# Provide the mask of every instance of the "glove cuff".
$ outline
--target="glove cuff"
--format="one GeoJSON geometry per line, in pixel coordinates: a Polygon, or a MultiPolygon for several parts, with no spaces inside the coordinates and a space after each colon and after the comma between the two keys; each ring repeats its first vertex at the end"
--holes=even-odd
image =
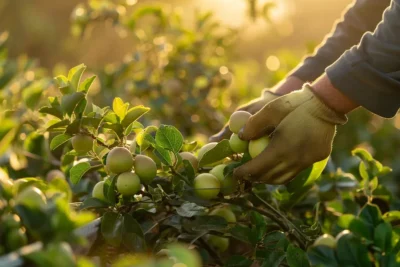
{"type": "Polygon", "coordinates": [[[304,84],[303,89],[304,93],[311,95],[311,96],[310,100],[305,103],[308,107],[308,109],[310,113],[319,118],[328,122],[338,125],[342,125],[346,123],[348,119],[346,115],[344,114],[339,113],[335,111],[329,107],[315,94],[313,89],[310,84],[304,84]]]}

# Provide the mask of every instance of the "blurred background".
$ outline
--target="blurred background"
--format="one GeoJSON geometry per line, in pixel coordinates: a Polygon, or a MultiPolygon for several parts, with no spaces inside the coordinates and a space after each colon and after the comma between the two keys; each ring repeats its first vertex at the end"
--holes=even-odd
{"type": "MultiPolygon", "coordinates": [[[[66,74],[69,68],[82,63],[86,64],[90,73],[98,76],[90,93],[90,101],[99,106],[110,105],[113,97],[118,96],[134,104],[141,104],[151,107],[150,120],[144,123],[176,125],[186,137],[206,142],[208,137],[220,129],[237,106],[257,97],[263,88],[273,86],[298,64],[303,56],[312,52],[330,30],[345,8],[352,1],[346,0],[169,0],[160,1],[140,0],[77,0],[61,1],[39,0],[1,0],[0,8],[0,45],[2,58],[0,88],[5,88],[2,98],[9,100],[3,103],[2,109],[13,108],[22,104],[17,96],[13,102],[9,97],[27,91],[26,87],[36,81],[43,81],[34,93],[24,93],[29,96],[43,92],[43,99],[56,91],[51,78],[57,75],[66,74]]],[[[357,167],[357,163],[350,156],[350,151],[357,146],[367,148],[377,158],[395,169],[394,178],[400,173],[400,117],[386,120],[360,109],[350,115],[350,122],[338,130],[333,153],[333,162],[346,170],[357,167]]]]}

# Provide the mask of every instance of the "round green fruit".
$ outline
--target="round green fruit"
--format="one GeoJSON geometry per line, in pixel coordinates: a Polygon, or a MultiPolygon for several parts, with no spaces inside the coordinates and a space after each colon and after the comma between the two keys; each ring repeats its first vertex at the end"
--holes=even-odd
{"type": "Polygon", "coordinates": [[[226,206],[224,207],[217,208],[210,212],[210,215],[218,216],[222,217],[229,223],[235,223],[236,221],[236,217],[234,213],[227,207],[226,206]]]}
{"type": "Polygon", "coordinates": [[[105,201],[106,201],[106,198],[104,194],[104,181],[99,181],[94,187],[92,193],[92,197],[95,198],[105,201]]]}
{"type": "Polygon", "coordinates": [[[145,155],[151,158],[156,164],[157,168],[161,168],[161,164],[162,164],[160,159],[153,153],[155,152],[149,149],[148,149],[145,152],[144,151],[145,155]]]}
{"type": "Polygon", "coordinates": [[[143,183],[148,184],[156,177],[157,171],[157,166],[155,162],[150,157],[143,155],[137,155],[135,158],[134,162],[134,166],[135,172],[140,178],[140,179],[143,183]]]}
{"type": "Polygon", "coordinates": [[[325,234],[319,237],[315,240],[313,245],[316,246],[326,246],[331,248],[335,248],[337,243],[334,237],[328,234],[325,234]]]}
{"type": "Polygon", "coordinates": [[[233,151],[236,153],[243,153],[247,151],[249,143],[248,141],[241,140],[237,134],[233,133],[230,138],[229,143],[232,150],[233,151]]]}
{"type": "Polygon", "coordinates": [[[244,127],[251,115],[252,114],[246,111],[235,111],[231,116],[229,122],[229,127],[232,132],[236,134],[238,134],[240,130],[244,127]]]}
{"type": "Polygon", "coordinates": [[[35,187],[31,186],[27,188],[26,188],[19,193],[16,197],[15,200],[16,204],[18,204],[34,208],[44,208],[46,204],[46,198],[42,191],[35,187]]]}
{"type": "Polygon", "coordinates": [[[108,153],[106,161],[106,166],[109,172],[113,173],[118,174],[125,172],[131,171],[133,164],[134,163],[133,158],[129,150],[123,147],[115,147],[108,153]]]}
{"type": "Polygon", "coordinates": [[[261,152],[265,150],[269,143],[269,137],[267,136],[265,136],[255,140],[251,140],[249,143],[249,153],[252,158],[254,158],[260,154],[261,152]]]}
{"type": "Polygon", "coordinates": [[[71,140],[72,146],[75,151],[79,154],[85,154],[93,149],[93,141],[92,137],[86,135],[78,134],[79,135],[75,135],[71,140]]]}
{"type": "Polygon", "coordinates": [[[6,236],[6,246],[10,252],[18,249],[26,245],[28,240],[26,235],[22,229],[18,228],[19,229],[14,229],[7,233],[6,236]]]}
{"type": "Polygon", "coordinates": [[[132,172],[126,172],[119,175],[116,184],[117,191],[121,193],[122,195],[127,196],[131,196],[137,193],[140,189],[141,188],[140,179],[138,175],[132,172]]]}
{"type": "Polygon", "coordinates": [[[194,189],[197,196],[204,199],[211,199],[216,197],[220,191],[220,181],[214,175],[206,173],[202,173],[204,174],[199,174],[194,180],[194,189]]]}
{"type": "Polygon", "coordinates": [[[207,238],[207,243],[219,252],[223,252],[227,250],[229,247],[229,238],[222,237],[213,235],[208,235],[207,238]]]}
{"type": "Polygon", "coordinates": [[[221,164],[216,166],[209,172],[209,173],[213,175],[219,179],[221,185],[220,192],[224,195],[229,195],[235,192],[237,188],[238,183],[236,178],[235,178],[231,175],[224,176],[224,169],[226,166],[226,164],[221,164]]]}
{"type": "Polygon", "coordinates": [[[46,181],[49,182],[50,182],[56,178],[66,179],[64,173],[62,171],[55,169],[50,171],[49,171],[46,176],[46,181]]]}
{"type": "Polygon", "coordinates": [[[182,160],[188,160],[191,164],[196,173],[197,169],[198,171],[198,166],[199,162],[195,155],[189,152],[182,152],[178,154],[181,156],[182,160]]]}

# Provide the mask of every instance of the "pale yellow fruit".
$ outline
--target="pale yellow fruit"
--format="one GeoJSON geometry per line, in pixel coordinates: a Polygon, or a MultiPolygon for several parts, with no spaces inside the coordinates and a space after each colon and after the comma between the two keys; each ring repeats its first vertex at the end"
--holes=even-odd
{"type": "Polygon", "coordinates": [[[182,157],[182,160],[188,160],[191,164],[192,165],[194,170],[197,171],[198,169],[198,164],[199,162],[196,156],[193,154],[189,152],[182,152],[178,154],[182,157]]]}
{"type": "Polygon", "coordinates": [[[156,177],[157,171],[157,166],[154,160],[147,156],[143,155],[137,155],[135,158],[134,162],[134,166],[135,172],[140,178],[140,180],[144,183],[149,184],[156,177]]]}
{"type": "Polygon", "coordinates": [[[231,116],[229,122],[229,127],[232,132],[236,134],[238,134],[242,127],[243,128],[244,127],[251,115],[252,114],[246,111],[235,111],[231,116]]]}
{"type": "Polygon", "coordinates": [[[42,191],[35,187],[31,186],[23,190],[16,196],[15,201],[16,204],[21,205],[37,208],[44,208],[46,204],[46,198],[42,191]]]}
{"type": "Polygon", "coordinates": [[[113,173],[118,174],[125,172],[131,171],[133,164],[134,163],[133,158],[129,150],[123,147],[115,147],[108,153],[106,161],[106,165],[109,172],[113,173]]]}
{"type": "Polygon", "coordinates": [[[196,195],[201,198],[206,199],[210,199],[214,198],[219,194],[220,190],[220,181],[214,175],[206,173],[202,173],[197,176],[194,180],[194,190],[196,195]]]}
{"type": "Polygon", "coordinates": [[[313,245],[316,246],[326,246],[331,248],[335,248],[337,243],[334,237],[328,234],[325,234],[319,237],[315,240],[313,245]]]}
{"type": "Polygon", "coordinates": [[[241,140],[237,134],[233,133],[230,138],[229,141],[230,146],[233,152],[234,151],[236,153],[243,153],[247,151],[249,143],[248,141],[241,140]]]}
{"type": "Polygon", "coordinates": [[[267,136],[265,136],[255,140],[251,140],[249,143],[249,153],[252,158],[254,158],[260,154],[262,152],[263,152],[268,145],[269,143],[269,137],[267,136]]]}
{"type": "Polygon", "coordinates": [[[210,215],[218,216],[222,217],[229,223],[235,223],[236,221],[236,217],[234,213],[232,212],[230,208],[225,206],[226,207],[223,207],[217,208],[210,212],[210,215]]]}
{"type": "Polygon", "coordinates": [[[85,135],[77,134],[79,135],[75,135],[71,140],[72,146],[77,153],[80,154],[85,154],[93,149],[93,141],[92,137],[85,135]]]}
{"type": "Polygon", "coordinates": [[[131,196],[137,193],[140,189],[141,188],[140,179],[138,175],[134,173],[130,172],[126,172],[119,175],[116,183],[116,187],[119,193],[120,192],[122,195],[127,196],[131,196]]]}
{"type": "Polygon", "coordinates": [[[222,237],[214,235],[208,235],[206,239],[208,244],[219,252],[225,252],[229,247],[229,238],[222,237]]]}
{"type": "Polygon", "coordinates": [[[64,173],[62,171],[55,169],[50,171],[49,171],[46,176],[46,181],[49,182],[50,182],[56,178],[66,179],[64,173]]]}
{"type": "Polygon", "coordinates": [[[104,194],[104,181],[99,181],[94,187],[92,193],[92,197],[95,198],[105,201],[106,201],[106,198],[104,194]]]}

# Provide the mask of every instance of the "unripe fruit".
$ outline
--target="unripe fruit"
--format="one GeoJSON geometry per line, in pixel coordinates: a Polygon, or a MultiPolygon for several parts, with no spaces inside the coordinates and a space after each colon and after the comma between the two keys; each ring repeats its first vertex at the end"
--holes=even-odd
{"type": "Polygon", "coordinates": [[[195,155],[189,152],[182,152],[178,154],[182,157],[182,160],[188,160],[191,164],[192,165],[194,170],[197,171],[198,169],[198,164],[199,162],[195,155]]]}
{"type": "Polygon", "coordinates": [[[208,173],[212,174],[219,179],[221,187],[220,188],[220,192],[224,195],[229,195],[235,192],[237,188],[238,184],[237,179],[235,178],[231,175],[224,176],[224,169],[226,166],[226,164],[221,164],[216,166],[208,173]]]}
{"type": "Polygon", "coordinates": [[[13,251],[18,249],[26,245],[28,240],[26,235],[22,229],[14,229],[7,233],[6,234],[6,244],[7,248],[9,251],[13,251]]]}
{"type": "Polygon", "coordinates": [[[135,172],[140,178],[140,180],[144,183],[149,184],[156,176],[157,172],[157,168],[156,164],[150,157],[143,155],[137,155],[135,158],[134,162],[134,166],[135,172]]]}
{"type": "Polygon", "coordinates": [[[14,185],[12,181],[8,178],[1,179],[0,177],[0,197],[1,197],[7,200],[11,199],[13,196],[13,189],[14,185]]]}
{"type": "Polygon", "coordinates": [[[335,248],[337,243],[334,237],[328,234],[325,234],[319,237],[315,240],[313,245],[316,246],[326,246],[331,248],[335,248]]]}
{"type": "Polygon", "coordinates": [[[222,183],[225,177],[224,176],[224,170],[227,165],[225,164],[222,164],[215,166],[209,173],[213,175],[218,178],[221,183],[222,183]]]}
{"type": "Polygon", "coordinates": [[[202,173],[197,176],[194,180],[194,187],[196,195],[201,198],[206,199],[211,199],[216,197],[220,191],[220,181],[214,175],[207,173],[202,173]]]}
{"type": "Polygon", "coordinates": [[[79,134],[77,135],[75,135],[71,140],[72,146],[77,153],[80,154],[85,154],[93,149],[93,140],[90,136],[79,134]]]}
{"type": "Polygon", "coordinates": [[[116,183],[116,187],[119,193],[120,192],[122,195],[127,196],[131,196],[137,193],[140,189],[141,188],[140,179],[138,175],[134,173],[130,172],[126,172],[119,175],[116,183]]]}
{"type": "Polygon", "coordinates": [[[95,198],[105,201],[106,201],[106,198],[104,194],[104,181],[99,181],[94,187],[92,193],[92,197],[95,198]]]}
{"type": "Polygon", "coordinates": [[[263,152],[268,145],[269,143],[269,137],[267,136],[265,136],[255,140],[251,140],[249,143],[249,153],[252,158],[254,158],[260,154],[262,152],[263,152]]]}
{"type": "Polygon", "coordinates": [[[50,182],[56,178],[66,179],[64,173],[62,171],[55,169],[50,171],[49,171],[46,176],[46,181],[49,182],[50,182]]]}
{"type": "Polygon", "coordinates": [[[236,217],[234,213],[228,207],[224,206],[226,207],[222,207],[214,209],[210,214],[211,215],[223,217],[228,223],[235,223],[236,221],[236,217]]]}
{"type": "Polygon", "coordinates": [[[44,208],[46,204],[46,198],[42,192],[42,191],[35,187],[31,186],[27,188],[26,188],[16,196],[15,201],[16,204],[24,205],[29,207],[38,208],[44,208]]]}
{"type": "Polygon", "coordinates": [[[212,235],[208,235],[207,238],[207,243],[219,252],[223,252],[227,250],[229,247],[229,240],[228,238],[212,235]]]}
{"type": "Polygon", "coordinates": [[[108,153],[106,161],[106,165],[109,172],[117,174],[125,172],[132,171],[131,170],[133,166],[133,158],[129,150],[123,147],[115,147],[108,153]]]}
{"type": "Polygon", "coordinates": [[[233,133],[230,138],[229,143],[232,150],[236,153],[243,153],[247,151],[249,142],[247,141],[241,140],[237,134],[233,133]]]}
{"type": "Polygon", "coordinates": [[[236,134],[238,134],[242,127],[243,128],[244,127],[251,115],[252,114],[246,111],[235,111],[231,116],[229,122],[229,127],[232,132],[236,134]]]}
{"type": "Polygon", "coordinates": [[[152,150],[148,149],[145,152],[144,150],[145,155],[151,158],[156,164],[157,168],[161,168],[161,164],[162,164],[161,160],[156,156],[152,150]]]}

